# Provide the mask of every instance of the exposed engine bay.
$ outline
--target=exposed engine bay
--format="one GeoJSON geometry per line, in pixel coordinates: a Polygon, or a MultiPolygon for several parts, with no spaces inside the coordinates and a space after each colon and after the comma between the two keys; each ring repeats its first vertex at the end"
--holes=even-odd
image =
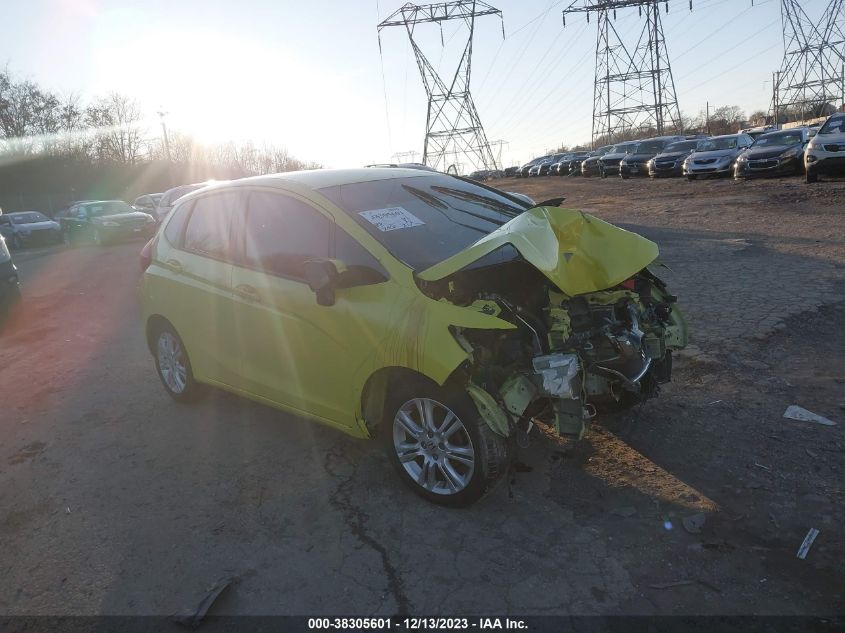
{"type": "Polygon", "coordinates": [[[663,282],[646,268],[613,288],[569,297],[535,268],[517,256],[508,262],[466,269],[435,282],[421,282],[421,288],[429,297],[472,308],[515,324],[515,330],[477,330],[453,327],[453,335],[470,357],[455,378],[461,381],[481,414],[495,432],[506,436],[526,434],[535,421],[543,422],[561,434],[581,437],[598,412],[630,407],[659,393],[659,385],[671,380],[672,352],[686,345],[686,323],[663,282]]]}

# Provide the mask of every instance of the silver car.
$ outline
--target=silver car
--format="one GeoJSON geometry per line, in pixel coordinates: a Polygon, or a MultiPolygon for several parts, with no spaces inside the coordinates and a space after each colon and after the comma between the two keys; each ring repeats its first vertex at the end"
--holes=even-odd
{"type": "Polygon", "coordinates": [[[696,150],[686,158],[683,164],[683,172],[689,180],[694,180],[700,176],[732,176],[735,163],[740,154],[753,144],[753,138],[747,134],[741,133],[737,134],[718,136],[701,140],[696,150]]]}

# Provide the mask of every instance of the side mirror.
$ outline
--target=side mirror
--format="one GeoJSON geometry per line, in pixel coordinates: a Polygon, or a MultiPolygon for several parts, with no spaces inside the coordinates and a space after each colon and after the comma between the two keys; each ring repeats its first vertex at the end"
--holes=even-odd
{"type": "Polygon", "coordinates": [[[318,259],[304,262],[303,267],[303,275],[310,288],[316,295],[318,305],[327,306],[335,305],[335,291],[339,277],[339,273],[334,262],[326,259],[318,259]]]}

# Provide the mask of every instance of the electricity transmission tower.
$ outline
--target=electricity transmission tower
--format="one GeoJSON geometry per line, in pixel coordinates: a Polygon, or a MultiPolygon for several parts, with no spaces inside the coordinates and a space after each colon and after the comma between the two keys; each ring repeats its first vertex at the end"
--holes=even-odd
{"type": "Polygon", "coordinates": [[[839,99],[845,103],[845,27],[845,0],[830,0],[819,22],[812,22],[798,0],[780,0],[783,26],[784,56],[780,70],[777,74],[772,107],[776,122],[780,122],[782,116],[794,119],[814,118],[829,114],[828,107],[839,99]]]}
{"type": "Polygon", "coordinates": [[[404,26],[408,35],[426,91],[428,99],[426,130],[422,162],[434,168],[445,171],[449,164],[449,156],[465,155],[476,168],[497,169],[497,164],[470,93],[471,64],[473,37],[476,18],[488,15],[497,15],[502,18],[501,11],[480,0],[455,0],[426,5],[405,4],[378,25],[379,45],[381,51],[381,32],[383,28],[393,26],[404,26]],[[450,20],[463,20],[468,31],[460,60],[450,81],[445,81],[423,52],[414,36],[416,27],[421,24],[434,23],[441,27],[441,45],[445,46],[442,41],[442,23],[450,20]]]}
{"type": "Polygon", "coordinates": [[[668,11],[668,0],[575,0],[562,12],[565,26],[567,14],[586,13],[588,22],[591,15],[597,16],[598,30],[596,53],[592,139],[594,145],[598,142],[608,143],[653,131],[659,136],[671,131],[681,133],[682,123],[660,16],[660,4],[668,11]],[[635,46],[630,46],[620,35],[615,24],[617,9],[638,8],[640,17],[646,17],[635,46]]]}

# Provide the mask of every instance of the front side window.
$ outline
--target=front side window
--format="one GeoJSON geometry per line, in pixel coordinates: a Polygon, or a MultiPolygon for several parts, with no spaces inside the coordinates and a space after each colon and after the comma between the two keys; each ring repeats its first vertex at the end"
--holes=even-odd
{"type": "Polygon", "coordinates": [[[189,201],[176,206],[177,207],[170,216],[164,231],[164,235],[167,241],[172,245],[179,247],[182,245],[182,238],[186,222],[193,204],[189,201]]]}
{"type": "Polygon", "coordinates": [[[332,221],[308,204],[281,194],[259,191],[250,193],[244,233],[244,255],[248,266],[272,274],[299,279],[303,279],[303,264],[308,260],[328,258],[332,221]]]}
{"type": "Polygon", "coordinates": [[[184,249],[202,255],[217,259],[228,259],[231,254],[230,243],[231,245],[230,232],[232,220],[239,208],[242,197],[238,191],[228,191],[208,195],[196,200],[185,231],[183,245],[184,249]]]}

